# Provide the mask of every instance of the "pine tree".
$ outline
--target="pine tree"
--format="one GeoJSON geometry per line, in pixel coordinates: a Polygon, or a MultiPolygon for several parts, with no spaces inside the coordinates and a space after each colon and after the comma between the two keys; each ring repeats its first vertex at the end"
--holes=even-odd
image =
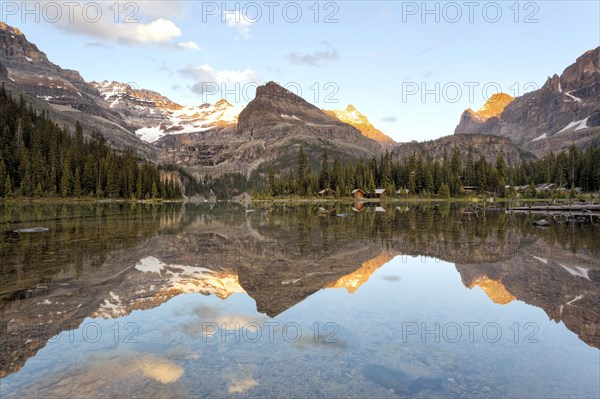
{"type": "Polygon", "coordinates": [[[319,186],[321,189],[330,188],[331,183],[330,182],[330,178],[331,178],[330,174],[327,149],[324,149],[322,157],[321,168],[319,176],[319,186]]]}
{"type": "Polygon", "coordinates": [[[0,157],[0,198],[4,198],[5,181],[7,176],[5,163],[2,157],[0,157]]]}
{"type": "Polygon", "coordinates": [[[426,189],[429,194],[430,192],[430,194],[435,192],[435,188],[434,184],[433,175],[431,170],[428,166],[426,172],[425,170],[426,180],[425,189],[426,189]]]}
{"type": "Polygon", "coordinates": [[[4,186],[4,197],[7,198],[11,198],[13,197],[13,193],[12,184],[10,176],[6,176],[6,180],[4,186]]]}
{"type": "Polygon", "coordinates": [[[473,157],[473,148],[469,146],[467,157],[464,174],[464,185],[471,186],[475,185],[475,173],[474,171],[475,169],[473,157]]]}
{"type": "Polygon", "coordinates": [[[450,198],[450,191],[449,186],[445,183],[444,182],[440,188],[439,193],[440,197],[445,198],[450,198]]]}
{"type": "Polygon", "coordinates": [[[479,160],[476,165],[475,172],[478,189],[478,192],[482,193],[486,191],[487,187],[487,163],[483,155],[481,155],[479,160]]]}
{"type": "Polygon", "coordinates": [[[275,180],[274,171],[272,165],[269,166],[268,175],[268,180],[269,194],[270,196],[274,196],[276,195],[276,191],[275,180]]]}
{"type": "Polygon", "coordinates": [[[60,191],[63,198],[70,196],[72,191],[72,178],[69,159],[66,159],[63,164],[63,167],[60,187],[60,191]]]}
{"type": "Polygon", "coordinates": [[[39,198],[43,196],[43,189],[41,183],[42,182],[38,182],[35,188],[34,193],[34,197],[39,198]]]}
{"type": "Polygon", "coordinates": [[[368,184],[368,192],[369,196],[375,196],[376,187],[373,175],[372,173],[369,177],[368,184]]]}
{"type": "Polygon", "coordinates": [[[139,201],[140,200],[144,198],[143,183],[143,176],[141,168],[138,168],[137,172],[136,181],[136,197],[139,201]]]}
{"type": "Polygon", "coordinates": [[[113,156],[109,156],[106,161],[106,195],[110,198],[114,198],[119,196],[120,189],[118,172],[115,159],[113,156]]]}
{"type": "Polygon", "coordinates": [[[82,195],[82,191],[80,173],[79,167],[76,167],[74,176],[73,177],[73,196],[78,197],[82,195]]]}
{"type": "Polygon", "coordinates": [[[449,183],[449,188],[452,195],[457,195],[460,190],[460,181],[459,179],[462,172],[462,166],[460,156],[460,152],[458,148],[454,147],[450,163],[451,175],[449,183]]]}
{"type": "Polygon", "coordinates": [[[497,186],[496,193],[501,196],[505,196],[505,192],[507,169],[506,162],[502,153],[500,153],[496,160],[496,166],[495,168],[497,172],[497,186]]]}
{"type": "Polygon", "coordinates": [[[308,181],[308,162],[307,157],[302,146],[301,146],[299,150],[298,159],[297,174],[298,194],[302,195],[306,194],[306,190],[308,181]]]}
{"type": "Polygon", "coordinates": [[[413,171],[409,172],[408,185],[409,194],[413,196],[416,192],[416,186],[415,173],[416,172],[413,171]]]}

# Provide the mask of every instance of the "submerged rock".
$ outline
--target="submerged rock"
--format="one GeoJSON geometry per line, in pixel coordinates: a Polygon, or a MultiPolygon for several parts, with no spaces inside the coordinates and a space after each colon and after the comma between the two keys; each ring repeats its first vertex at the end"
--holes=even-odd
{"type": "Polygon", "coordinates": [[[437,377],[421,377],[414,379],[400,371],[391,369],[384,366],[370,364],[363,369],[363,373],[366,378],[388,389],[392,389],[395,393],[413,395],[425,390],[440,391],[444,379],[437,377]]]}

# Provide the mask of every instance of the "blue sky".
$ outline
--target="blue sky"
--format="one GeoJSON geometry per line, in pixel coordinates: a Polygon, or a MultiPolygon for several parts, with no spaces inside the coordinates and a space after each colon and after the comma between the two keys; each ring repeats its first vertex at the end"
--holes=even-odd
{"type": "Polygon", "coordinates": [[[512,95],[524,93],[542,85],[548,76],[561,72],[584,52],[600,45],[600,6],[598,1],[460,1],[454,2],[368,1],[266,1],[246,2],[154,1],[145,2],[83,1],[68,5],[64,2],[28,2],[26,11],[21,1],[3,1],[0,7],[2,21],[19,28],[54,62],[65,68],[77,69],[87,81],[114,80],[157,91],[181,104],[213,103],[224,97],[232,103],[244,104],[253,98],[255,86],[271,80],[281,83],[321,108],[340,109],[351,103],[367,116],[374,125],[398,141],[426,140],[452,134],[462,111],[467,108],[479,109],[489,96],[500,90],[512,95]],[[227,92],[214,92],[217,87],[227,92]]]}

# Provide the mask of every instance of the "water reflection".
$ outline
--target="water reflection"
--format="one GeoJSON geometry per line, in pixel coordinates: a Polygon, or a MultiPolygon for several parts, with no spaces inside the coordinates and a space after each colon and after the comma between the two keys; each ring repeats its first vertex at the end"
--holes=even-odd
{"type": "Polygon", "coordinates": [[[203,206],[146,207],[125,205],[98,206],[10,207],[0,211],[0,228],[3,284],[1,290],[2,339],[0,373],[5,391],[12,395],[34,394],[43,388],[54,396],[94,396],[103,384],[90,382],[100,375],[109,396],[118,396],[125,388],[136,395],[225,396],[248,392],[253,395],[326,396],[503,396],[529,392],[528,396],[585,396],[599,391],[589,378],[598,375],[589,363],[600,346],[600,249],[598,220],[580,224],[556,223],[545,229],[533,227],[531,217],[493,212],[474,213],[446,205],[364,207],[337,205],[325,213],[317,207],[272,206],[249,214],[231,204],[218,204],[212,210],[203,206]],[[539,391],[526,391],[526,379],[520,385],[506,379],[527,363],[510,343],[476,349],[469,341],[453,345],[407,345],[404,329],[432,320],[443,323],[484,321],[494,311],[505,334],[517,331],[524,335],[526,322],[542,323],[549,344],[527,347],[528,354],[542,363],[536,375],[547,384],[555,373],[545,368],[542,360],[555,361],[563,346],[589,360],[562,359],[566,367],[583,366],[577,389],[537,384],[539,391]],[[20,228],[45,227],[50,230],[33,233],[14,233],[20,228]],[[485,357],[494,365],[494,370],[480,371],[485,357]],[[580,345],[569,341],[566,328],[578,336],[580,345]],[[72,352],[80,349],[65,365],[64,353],[72,352]],[[507,308],[516,315],[510,321],[502,308],[507,308]],[[489,303],[471,295],[479,290],[489,303]],[[541,309],[548,317],[541,319],[534,309],[541,309]],[[105,333],[95,343],[94,331],[105,333]],[[145,387],[144,381],[154,381],[157,386],[145,387]],[[505,351],[513,355],[508,365],[505,351]]]}

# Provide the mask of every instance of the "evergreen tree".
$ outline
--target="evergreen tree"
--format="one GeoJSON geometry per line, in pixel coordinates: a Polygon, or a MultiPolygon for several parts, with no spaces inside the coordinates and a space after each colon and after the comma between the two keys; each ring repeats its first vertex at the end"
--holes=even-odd
{"type": "Polygon", "coordinates": [[[369,177],[368,184],[368,192],[369,196],[375,196],[375,192],[376,188],[375,181],[372,173],[369,177]]]}
{"type": "Polygon", "coordinates": [[[408,186],[409,194],[413,195],[414,194],[416,193],[416,189],[415,172],[413,171],[411,171],[408,180],[408,186]]]}
{"type": "Polygon", "coordinates": [[[487,163],[484,156],[481,155],[479,160],[476,165],[475,176],[476,179],[478,192],[482,193],[486,191],[487,187],[487,163]]]}
{"type": "Polygon", "coordinates": [[[272,166],[273,165],[269,166],[268,177],[269,194],[270,196],[274,196],[278,193],[277,192],[275,184],[275,180],[274,171],[272,166]]]}
{"type": "Polygon", "coordinates": [[[34,193],[34,197],[39,198],[43,196],[43,189],[41,183],[42,182],[38,182],[35,188],[34,193]]]}
{"type": "Polygon", "coordinates": [[[13,193],[12,184],[10,176],[6,176],[6,180],[4,186],[4,196],[5,198],[9,198],[13,197],[13,193]]]}
{"type": "Polygon", "coordinates": [[[67,158],[63,163],[62,175],[61,180],[60,189],[62,197],[65,198],[70,196],[72,191],[72,178],[70,166],[70,160],[67,158]]]}
{"type": "Polygon", "coordinates": [[[496,160],[497,182],[497,186],[496,193],[501,196],[505,196],[505,190],[507,170],[506,162],[502,153],[500,153],[496,160]]]}
{"type": "Polygon", "coordinates": [[[330,174],[327,149],[324,149],[322,157],[321,167],[319,177],[319,186],[321,189],[330,188],[330,174]]]}
{"type": "Polygon", "coordinates": [[[0,155],[0,198],[4,198],[5,183],[7,175],[6,171],[6,167],[3,159],[0,155]]]}
{"type": "Polygon", "coordinates": [[[307,157],[302,146],[301,146],[299,150],[298,156],[297,175],[298,194],[302,195],[306,194],[306,190],[308,181],[308,162],[307,157]]]}
{"type": "Polygon", "coordinates": [[[445,183],[444,182],[440,188],[439,193],[440,197],[445,198],[450,198],[450,190],[447,184],[445,183]]]}
{"type": "Polygon", "coordinates": [[[73,176],[73,196],[78,197],[82,195],[82,188],[81,183],[80,172],[79,167],[76,167],[75,172],[73,176]]]}

